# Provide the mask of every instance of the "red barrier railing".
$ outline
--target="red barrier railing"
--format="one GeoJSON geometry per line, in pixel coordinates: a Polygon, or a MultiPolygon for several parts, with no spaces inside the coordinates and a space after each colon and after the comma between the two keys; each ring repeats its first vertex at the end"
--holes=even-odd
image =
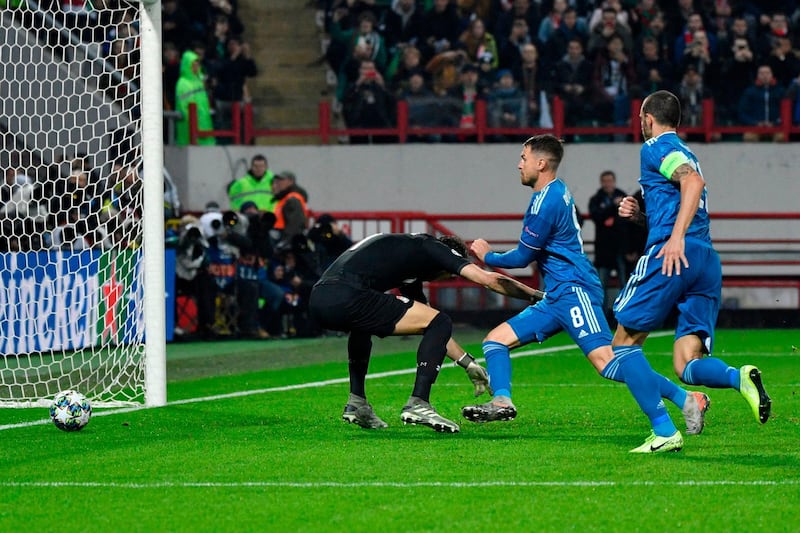
{"type": "MultiPolygon", "coordinates": [[[[785,221],[781,235],[768,228],[760,232],[770,237],[764,239],[753,237],[714,239],[722,260],[724,276],[723,287],[775,287],[796,290],[800,302],[800,213],[731,213],[712,213],[711,218],[719,225],[728,222],[748,221],[752,224],[785,221]]],[[[460,234],[451,227],[456,223],[481,222],[486,229],[490,223],[505,222],[521,223],[521,214],[458,213],[434,214],[417,211],[400,212],[388,211],[356,212],[333,211],[328,213],[336,218],[345,231],[357,240],[375,232],[405,233],[414,231],[435,234],[460,234]]],[[[434,304],[440,288],[468,288],[474,286],[458,278],[454,280],[432,284],[431,300],[434,304]]],[[[536,270],[532,270],[517,277],[538,288],[539,280],[536,270]]],[[[493,239],[492,244],[498,246],[513,247],[517,241],[493,239]]],[[[586,240],[587,252],[592,255],[594,242],[586,240]]],[[[488,295],[476,293],[473,297],[484,301],[488,295]]],[[[480,235],[460,235],[467,240],[480,235]]],[[[505,305],[512,305],[509,300],[505,299],[505,305]]],[[[463,298],[460,293],[455,298],[463,298]]]]}
{"type": "MultiPolygon", "coordinates": [[[[553,128],[501,128],[488,126],[486,102],[480,99],[476,103],[476,117],[475,126],[471,128],[449,127],[419,127],[409,125],[408,103],[402,100],[397,102],[397,125],[389,128],[336,128],[332,126],[330,101],[321,101],[318,105],[318,126],[309,128],[258,128],[253,125],[253,107],[251,103],[235,103],[232,112],[234,122],[230,130],[214,130],[200,131],[197,126],[196,105],[189,105],[190,144],[196,144],[198,138],[213,137],[232,139],[232,143],[250,145],[259,137],[318,137],[321,144],[329,144],[332,137],[347,136],[370,136],[395,138],[398,143],[406,143],[411,135],[452,135],[467,141],[482,143],[489,137],[495,135],[528,136],[539,133],[551,133],[560,138],[566,135],[619,135],[630,136],[633,142],[641,142],[641,129],[637,118],[641,100],[634,99],[631,103],[631,119],[627,125],[579,126],[567,126],[565,122],[564,103],[557,95],[553,100],[551,111],[553,128]]],[[[715,105],[713,99],[705,99],[703,103],[703,120],[700,126],[683,126],[678,130],[684,133],[702,135],[706,142],[713,142],[723,134],[737,134],[752,133],[765,135],[781,133],[785,142],[794,134],[800,134],[800,126],[792,123],[792,100],[784,99],[781,103],[781,124],[770,126],[723,125],[714,122],[715,105]]]]}

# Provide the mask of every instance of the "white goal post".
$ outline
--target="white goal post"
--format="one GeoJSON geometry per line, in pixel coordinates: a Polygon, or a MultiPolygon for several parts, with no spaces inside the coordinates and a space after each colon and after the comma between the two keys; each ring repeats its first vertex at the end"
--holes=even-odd
{"type": "Polygon", "coordinates": [[[0,407],[46,407],[59,390],[76,389],[89,398],[95,407],[134,405],[160,406],[166,404],[166,344],[163,153],[160,0],[87,0],[84,10],[63,12],[60,2],[24,0],[3,2],[0,8],[0,180],[0,407]]]}

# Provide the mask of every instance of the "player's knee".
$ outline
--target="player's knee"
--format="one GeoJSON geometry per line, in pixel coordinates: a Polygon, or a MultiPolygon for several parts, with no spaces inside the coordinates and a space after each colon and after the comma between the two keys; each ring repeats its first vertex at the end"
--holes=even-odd
{"type": "Polygon", "coordinates": [[[433,319],[425,329],[424,335],[438,338],[443,336],[445,344],[452,335],[452,320],[446,313],[439,312],[433,319]]]}

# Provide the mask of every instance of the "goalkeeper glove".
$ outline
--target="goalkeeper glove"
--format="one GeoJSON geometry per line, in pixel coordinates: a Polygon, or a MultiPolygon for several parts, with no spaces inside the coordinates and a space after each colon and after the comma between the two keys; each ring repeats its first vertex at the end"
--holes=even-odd
{"type": "Polygon", "coordinates": [[[485,369],[475,362],[475,358],[466,352],[462,357],[457,360],[455,363],[464,368],[470,380],[471,380],[475,387],[474,394],[477,397],[483,394],[488,389],[491,395],[492,392],[489,383],[489,376],[485,369]]]}

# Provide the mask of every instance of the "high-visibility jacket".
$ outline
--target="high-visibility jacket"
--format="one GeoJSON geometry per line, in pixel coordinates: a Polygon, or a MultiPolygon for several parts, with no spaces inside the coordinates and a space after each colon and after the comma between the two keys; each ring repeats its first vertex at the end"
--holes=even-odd
{"type": "Polygon", "coordinates": [[[294,190],[283,196],[278,199],[274,206],[274,213],[276,217],[274,228],[281,231],[286,235],[291,236],[302,232],[305,228],[309,214],[305,198],[300,192],[294,190]],[[287,227],[287,220],[284,211],[284,207],[290,199],[296,199],[302,207],[303,219],[302,227],[287,227]]]}
{"type": "Polygon", "coordinates": [[[273,171],[267,170],[265,174],[260,180],[255,178],[249,173],[233,181],[228,188],[228,193],[230,208],[235,211],[239,211],[243,203],[247,201],[253,201],[260,211],[271,211],[273,208],[273,196],[271,186],[273,175],[273,171]]]}

